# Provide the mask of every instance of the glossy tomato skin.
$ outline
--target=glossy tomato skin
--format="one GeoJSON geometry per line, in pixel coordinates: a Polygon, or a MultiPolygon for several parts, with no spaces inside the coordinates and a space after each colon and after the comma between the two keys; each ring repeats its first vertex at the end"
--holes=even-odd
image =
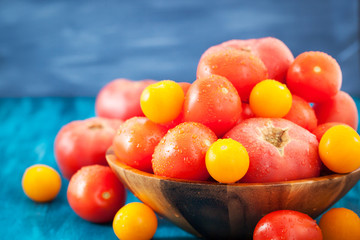
{"type": "Polygon", "coordinates": [[[210,77],[198,79],[191,85],[185,97],[184,106],[184,120],[191,122],[198,122],[203,124],[213,130],[218,137],[220,137],[233,127],[240,118],[242,110],[242,103],[237,91],[231,83],[224,77],[216,75],[211,75],[210,77]]]}
{"type": "Polygon", "coordinates": [[[123,79],[116,79],[110,82],[101,89],[98,94],[96,98],[95,107],[96,112],[99,117],[112,118],[123,120],[125,120],[135,116],[144,116],[140,106],[140,96],[142,92],[147,86],[157,82],[154,80],[146,80],[134,81],[121,78],[123,79]]]}
{"type": "Polygon", "coordinates": [[[338,122],[346,124],[350,126],[357,131],[358,123],[358,111],[355,103],[351,96],[347,93],[343,91],[339,91],[336,95],[326,101],[319,103],[314,104],[313,107],[318,120],[318,124],[321,124],[329,122],[338,122]]]}
{"type": "Polygon", "coordinates": [[[151,161],[155,146],[159,143],[162,138],[166,133],[167,129],[160,125],[152,122],[145,117],[134,117],[127,120],[122,124],[120,126],[114,138],[113,143],[113,148],[118,160],[119,160],[130,166],[140,170],[152,173],[152,166],[151,161]]]}
{"type": "Polygon", "coordinates": [[[309,216],[303,213],[297,211],[287,210],[279,210],[268,214],[263,217],[257,224],[254,231],[253,240],[318,240],[322,240],[322,233],[319,227],[313,219],[309,216]]]}
{"type": "Polygon", "coordinates": [[[197,78],[206,78],[212,75],[219,75],[227,78],[234,86],[237,90],[240,97],[243,101],[247,102],[252,88],[258,83],[268,77],[267,69],[263,62],[258,57],[247,51],[228,47],[224,47],[220,45],[216,45],[204,52],[198,64],[197,71],[197,78]]]}
{"type": "Polygon", "coordinates": [[[106,166],[96,165],[92,165],[81,168],[77,173],[73,175],[69,183],[67,193],[67,198],[70,206],[77,215],[86,220],[96,223],[103,223],[112,221],[118,210],[125,204],[126,196],[126,192],[124,187],[110,168],[106,166]]]}
{"type": "Polygon", "coordinates": [[[329,55],[323,52],[317,52],[312,51],[308,52],[305,52],[296,57],[295,59],[288,69],[286,83],[292,93],[305,99],[306,101],[315,103],[324,101],[335,95],[340,90],[342,82],[342,74],[341,69],[336,60],[329,55]]]}
{"type": "Polygon", "coordinates": [[[301,98],[301,97],[294,95],[292,95],[292,105],[290,111],[283,118],[287,119],[310,131],[310,132],[314,130],[317,126],[317,118],[313,109],[308,102],[301,98]]]}
{"type": "Polygon", "coordinates": [[[99,117],[89,118],[89,119],[73,121],[67,124],[61,128],[56,137],[54,145],[54,150],[56,161],[62,174],[65,178],[70,179],[73,174],[82,167],[84,166],[96,164],[107,165],[105,154],[107,150],[111,145],[117,129],[122,122],[121,120],[100,118],[99,117]]]}
{"type": "Polygon", "coordinates": [[[200,123],[190,122],[184,122],[172,129],[171,128],[155,148],[152,160],[152,164],[155,175],[182,179],[195,180],[207,180],[210,176],[206,168],[205,161],[206,150],[211,146],[211,144],[217,140],[217,137],[214,132],[204,125],[200,123]]]}
{"type": "Polygon", "coordinates": [[[261,59],[265,65],[268,71],[268,78],[276,80],[284,83],[285,81],[287,71],[290,65],[294,61],[294,57],[292,53],[285,43],[278,39],[273,37],[263,37],[265,38],[251,39],[244,39],[246,40],[239,39],[235,39],[224,42],[220,45],[224,46],[236,48],[241,50],[242,49],[250,52],[261,59]]]}

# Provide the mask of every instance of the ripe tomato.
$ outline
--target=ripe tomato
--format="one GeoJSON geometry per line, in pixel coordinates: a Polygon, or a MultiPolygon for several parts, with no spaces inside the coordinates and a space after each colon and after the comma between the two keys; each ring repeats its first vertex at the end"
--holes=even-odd
{"type": "Polygon", "coordinates": [[[322,137],[319,144],[319,152],[320,158],[326,167],[334,172],[339,173],[347,173],[355,170],[360,167],[360,136],[354,129],[349,126],[345,125],[336,125],[327,130],[322,137]]]}
{"type": "Polygon", "coordinates": [[[319,143],[321,139],[325,132],[329,129],[334,126],[343,124],[344,123],[334,122],[327,122],[329,123],[324,123],[317,126],[312,132],[316,137],[318,141],[319,143]]]}
{"type": "Polygon", "coordinates": [[[169,80],[164,80],[157,83],[152,84],[146,87],[142,93],[140,98],[140,102],[141,108],[146,117],[147,117],[152,121],[158,123],[167,123],[172,121],[178,117],[182,109],[183,104],[184,100],[184,92],[179,84],[173,81],[169,80]]]}
{"type": "Polygon", "coordinates": [[[100,118],[98,117],[71,122],[61,128],[56,137],[54,146],[55,158],[61,172],[65,178],[70,179],[73,174],[82,167],[84,166],[96,164],[107,165],[107,162],[105,158],[105,154],[107,150],[111,145],[117,129],[122,122],[121,120],[100,118]]]}
{"type": "Polygon", "coordinates": [[[119,160],[130,166],[140,170],[148,172],[152,172],[152,168],[151,161],[155,146],[158,144],[166,132],[166,128],[158,124],[152,122],[145,117],[134,117],[127,120],[122,124],[121,124],[115,137],[113,141],[113,148],[116,155],[119,160]]]}
{"type": "Polygon", "coordinates": [[[95,107],[96,112],[99,117],[112,118],[123,120],[136,116],[144,116],[140,107],[140,96],[142,92],[147,86],[156,82],[153,80],[149,80],[133,81],[126,79],[115,79],[103,87],[99,92],[96,98],[95,107]]]}
{"type": "Polygon", "coordinates": [[[68,186],[67,194],[67,198],[70,206],[77,215],[86,220],[97,223],[102,223],[111,221],[114,217],[117,211],[124,205],[126,197],[126,192],[124,187],[110,168],[106,166],[96,165],[90,165],[82,168],[72,176],[68,186]]]}
{"type": "Polygon", "coordinates": [[[252,90],[250,94],[249,103],[251,109],[254,114],[259,117],[266,117],[279,118],[285,116],[289,111],[291,107],[292,103],[292,95],[286,85],[279,82],[275,80],[267,79],[256,84],[252,90]]]}
{"type": "Polygon", "coordinates": [[[172,129],[171,128],[155,148],[152,161],[153,170],[155,175],[184,179],[195,180],[206,180],[209,178],[209,174],[206,168],[205,159],[206,152],[213,142],[217,140],[216,134],[203,124],[191,122],[184,122],[172,129]]]}
{"type": "Polygon", "coordinates": [[[209,77],[198,79],[191,85],[186,95],[184,105],[184,120],[187,121],[198,122],[203,124],[215,132],[216,135],[220,137],[234,126],[240,118],[242,110],[242,102],[234,86],[224,77],[216,75],[213,75],[209,77]]]}
{"type": "Polygon", "coordinates": [[[231,139],[219,139],[211,145],[206,154],[206,167],[210,175],[217,181],[223,183],[232,183],[236,182],[242,178],[246,173],[249,167],[249,157],[247,151],[243,145],[236,141],[231,139]]]}
{"type": "Polygon", "coordinates": [[[321,229],[325,240],[337,240],[341,239],[346,240],[360,240],[360,219],[358,215],[350,209],[342,208],[332,208],[322,216],[320,220],[319,225],[321,229]]]}
{"type": "Polygon", "coordinates": [[[40,164],[36,164],[26,169],[23,175],[22,180],[22,187],[25,193],[28,197],[34,201],[39,202],[47,202],[53,200],[58,194],[61,188],[61,178],[56,170],[46,165],[40,164]]]}
{"type": "Polygon", "coordinates": [[[250,118],[240,123],[225,134],[223,138],[230,138],[239,142],[246,148],[250,159],[250,163],[249,168],[246,174],[239,182],[254,182],[258,183],[282,181],[286,181],[306,178],[317,177],[320,175],[321,162],[318,155],[318,142],[315,136],[305,129],[290,121],[280,118],[250,118]]]}
{"type": "Polygon", "coordinates": [[[289,210],[279,210],[270,213],[264,216],[257,224],[254,231],[253,240],[271,240],[275,239],[290,240],[321,240],[323,239],[321,230],[314,220],[309,216],[303,213],[297,211],[289,210]]]}
{"type": "Polygon", "coordinates": [[[326,100],[335,95],[340,90],[342,82],[342,73],[339,65],[336,60],[329,55],[323,52],[314,52],[305,52],[296,57],[294,61],[289,67],[287,75],[286,84],[292,93],[301,97],[310,102],[321,102],[326,100]]]}
{"type": "Polygon", "coordinates": [[[241,50],[245,50],[250,52],[261,59],[265,65],[268,71],[268,78],[276,80],[281,82],[285,82],[286,73],[290,65],[293,61],[294,57],[290,50],[285,43],[280,40],[276,38],[270,37],[263,37],[265,38],[251,39],[235,39],[224,42],[221,45],[223,46],[236,48],[241,50]]]}
{"type": "Polygon", "coordinates": [[[289,120],[310,131],[313,131],[317,126],[317,119],[314,111],[310,104],[303,99],[295,95],[292,95],[292,103],[290,111],[282,118],[284,118],[289,120]]]}
{"type": "Polygon", "coordinates": [[[242,105],[242,110],[241,115],[237,123],[237,124],[249,118],[251,118],[255,117],[255,115],[252,111],[249,104],[243,102],[242,105]]]}
{"type": "Polygon", "coordinates": [[[343,91],[339,91],[336,95],[326,101],[319,103],[314,104],[313,107],[319,123],[320,124],[328,122],[339,122],[344,123],[350,126],[356,130],[358,126],[358,112],[356,104],[350,95],[343,91]]]}
{"type": "Polygon", "coordinates": [[[113,229],[117,237],[122,240],[134,240],[132,239],[141,240],[147,240],[152,238],[156,232],[158,223],[156,216],[154,212],[151,208],[144,204],[139,202],[133,202],[126,205],[119,210],[115,216],[113,222],[113,229]]]}
{"type": "Polygon", "coordinates": [[[242,100],[243,101],[247,102],[252,88],[259,82],[267,78],[268,74],[267,69],[263,62],[256,56],[247,51],[233,48],[227,48],[218,45],[209,49],[202,55],[197,68],[197,78],[206,78],[214,74],[226,77],[234,86],[237,90],[242,100]]]}

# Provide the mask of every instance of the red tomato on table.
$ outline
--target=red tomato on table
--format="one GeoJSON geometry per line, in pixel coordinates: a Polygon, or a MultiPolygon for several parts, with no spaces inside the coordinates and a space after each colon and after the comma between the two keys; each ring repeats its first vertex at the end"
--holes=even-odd
{"type": "Polygon", "coordinates": [[[106,166],[96,165],[82,167],[71,179],[68,186],[67,197],[70,206],[77,215],[86,220],[97,223],[103,223],[112,221],[118,210],[125,204],[126,196],[126,192],[124,187],[110,168],[106,166]]]}
{"type": "Polygon", "coordinates": [[[105,154],[107,150],[111,145],[117,129],[122,122],[121,120],[100,118],[98,116],[90,119],[74,121],[69,123],[61,128],[56,137],[54,147],[56,161],[63,176],[68,179],[79,169],[84,166],[96,164],[107,165],[107,162],[105,158],[105,154]]]}
{"type": "Polygon", "coordinates": [[[296,240],[322,240],[322,234],[320,229],[315,220],[314,220],[309,216],[303,213],[297,211],[287,210],[280,210],[272,212],[266,215],[260,220],[256,226],[254,231],[253,240],[296,240]]]}

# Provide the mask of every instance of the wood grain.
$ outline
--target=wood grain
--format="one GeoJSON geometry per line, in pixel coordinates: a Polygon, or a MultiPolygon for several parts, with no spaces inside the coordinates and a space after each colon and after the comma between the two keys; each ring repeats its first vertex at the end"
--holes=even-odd
{"type": "Polygon", "coordinates": [[[160,177],[134,169],[118,161],[111,148],[107,154],[107,161],[119,178],[134,195],[154,209],[158,213],[183,229],[195,235],[210,239],[250,239],[256,223],[266,214],[276,210],[285,209],[296,210],[307,214],[315,218],[325,211],[346,194],[360,179],[360,169],[348,174],[335,174],[316,178],[274,183],[253,183],[249,184],[239,183],[230,185],[211,182],[190,181],[160,177]]]}

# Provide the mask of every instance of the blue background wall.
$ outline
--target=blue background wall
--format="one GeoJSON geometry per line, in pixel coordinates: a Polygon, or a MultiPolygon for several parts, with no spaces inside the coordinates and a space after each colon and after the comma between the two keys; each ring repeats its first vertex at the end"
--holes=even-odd
{"type": "Polygon", "coordinates": [[[233,38],[255,38],[267,36],[277,37],[287,44],[295,56],[304,51],[313,50],[325,51],[337,59],[342,67],[344,79],[343,89],[354,96],[360,96],[359,51],[359,4],[357,0],[340,1],[336,0],[312,0],[294,1],[282,0],[272,1],[264,0],[248,1],[232,0],[228,1],[186,0],[179,1],[157,0],[130,0],[126,1],[106,0],[102,1],[86,0],[81,1],[7,0],[0,0],[0,97],[37,96],[95,96],[101,87],[113,79],[123,77],[135,80],[149,78],[159,80],[166,79],[194,82],[197,63],[202,53],[210,46],[233,38]]]}

